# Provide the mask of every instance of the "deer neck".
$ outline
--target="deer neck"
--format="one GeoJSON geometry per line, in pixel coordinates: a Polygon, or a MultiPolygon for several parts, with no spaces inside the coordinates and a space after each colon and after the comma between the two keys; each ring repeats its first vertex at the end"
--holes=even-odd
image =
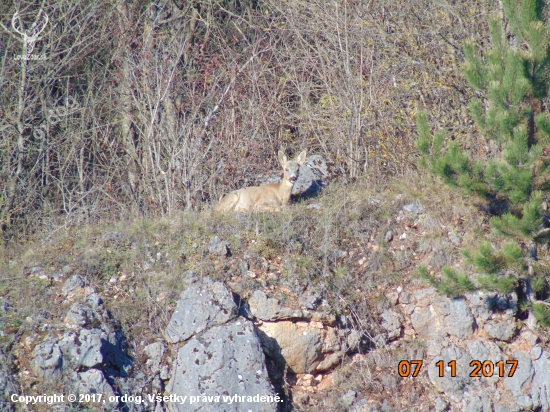
{"type": "Polygon", "coordinates": [[[282,181],[279,185],[278,192],[279,196],[282,201],[283,204],[288,203],[290,199],[291,194],[294,183],[293,183],[285,176],[282,181]]]}

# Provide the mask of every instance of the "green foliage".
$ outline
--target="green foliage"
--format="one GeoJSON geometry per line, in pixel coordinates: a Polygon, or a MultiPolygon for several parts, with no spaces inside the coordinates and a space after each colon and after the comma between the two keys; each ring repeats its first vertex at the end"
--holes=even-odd
{"type": "Polygon", "coordinates": [[[520,246],[516,243],[510,242],[512,243],[507,243],[503,246],[502,250],[504,259],[506,260],[506,264],[510,267],[518,269],[522,265],[524,261],[525,257],[524,253],[520,246]]]}
{"type": "Polygon", "coordinates": [[[518,284],[518,280],[516,277],[508,276],[498,276],[494,274],[489,275],[481,275],[476,279],[481,289],[490,290],[496,290],[501,293],[510,293],[516,288],[518,284]]]}
{"type": "Polygon", "coordinates": [[[536,292],[540,293],[544,291],[546,287],[546,282],[544,278],[540,277],[536,277],[532,280],[531,285],[532,289],[536,292]]]}
{"type": "Polygon", "coordinates": [[[523,213],[519,216],[513,213],[507,213],[500,217],[492,217],[490,221],[491,226],[496,232],[508,237],[519,237],[523,239],[534,239],[538,237],[540,228],[543,222],[543,216],[541,212],[542,192],[534,192],[529,201],[523,206],[523,213]]]}
{"type": "Polygon", "coordinates": [[[505,265],[505,258],[500,254],[496,254],[492,252],[490,243],[486,241],[479,244],[477,252],[472,252],[464,250],[462,254],[468,264],[472,264],[479,271],[486,274],[494,274],[500,271],[505,265]]]}
{"type": "Polygon", "coordinates": [[[451,297],[457,297],[462,295],[467,292],[478,289],[466,274],[458,272],[447,266],[443,267],[442,271],[444,275],[440,281],[434,276],[430,274],[425,266],[418,266],[418,275],[424,280],[441,293],[451,297]]]}
{"type": "MultiPolygon", "coordinates": [[[[496,16],[489,21],[491,47],[479,53],[473,41],[464,42],[465,61],[463,74],[471,86],[482,94],[482,98],[470,101],[470,110],[478,128],[485,138],[495,141],[499,146],[495,156],[482,165],[471,159],[458,141],[447,141],[440,131],[431,138],[426,114],[420,112],[417,117],[419,136],[417,147],[422,157],[421,164],[452,187],[458,187],[467,193],[475,193],[492,202],[500,202],[499,208],[507,211],[501,215],[491,217],[490,224],[494,232],[514,241],[505,244],[499,252],[487,241],[480,242],[477,249],[462,251],[463,258],[481,274],[477,280],[481,288],[509,292],[518,287],[520,277],[531,277],[530,273],[537,273],[533,259],[527,259],[523,244],[530,248],[550,238],[550,230],[545,228],[541,205],[550,190],[549,160],[542,157],[543,149],[550,144],[550,118],[540,110],[545,106],[539,101],[548,97],[550,78],[548,69],[550,62],[550,26],[544,22],[542,0],[502,0],[506,21],[496,16]]],[[[468,279],[446,267],[442,281],[438,281],[422,269],[419,274],[445,294],[458,294],[460,281],[468,279]]],[[[531,309],[542,325],[550,325],[550,311],[543,303],[536,303],[531,309]]],[[[543,277],[533,276],[532,281],[533,289],[539,293],[545,292],[546,282],[543,277]]]]}
{"type": "Polygon", "coordinates": [[[550,327],[550,310],[548,306],[541,302],[537,302],[535,303],[534,303],[532,308],[536,319],[540,322],[541,325],[546,327],[550,327]]]}

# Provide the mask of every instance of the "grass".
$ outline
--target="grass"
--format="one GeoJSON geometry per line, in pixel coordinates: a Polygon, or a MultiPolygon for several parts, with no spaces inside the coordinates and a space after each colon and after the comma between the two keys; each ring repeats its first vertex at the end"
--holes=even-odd
{"type": "MultiPolygon", "coordinates": [[[[100,295],[125,335],[131,356],[136,355],[137,347],[161,337],[180,294],[185,288],[184,277],[189,270],[225,283],[246,300],[259,287],[288,306],[298,306],[305,295],[318,296],[323,303],[319,310],[345,317],[351,326],[372,336],[380,333],[378,315],[390,306],[387,294],[397,288],[419,288],[427,286],[415,276],[417,264],[423,264],[435,274],[443,266],[462,262],[458,251],[463,246],[451,243],[448,233],[452,233],[462,241],[472,243],[471,234],[486,231],[487,222],[471,199],[465,199],[428,179],[411,178],[414,184],[388,184],[383,187],[367,188],[360,184],[331,185],[316,199],[298,202],[280,213],[214,216],[208,211],[181,213],[165,219],[153,220],[144,219],[61,230],[23,244],[12,244],[0,251],[0,272],[5,280],[0,283],[0,295],[8,299],[13,308],[6,314],[0,313],[0,345],[5,352],[13,351],[23,331],[30,333],[39,325],[59,323],[70,306],[60,292],[62,284],[51,279],[54,272],[64,273],[63,280],[77,273],[100,295]],[[208,242],[214,234],[230,244],[231,257],[212,256],[208,250],[208,242]],[[403,211],[403,205],[419,201],[426,211],[417,217],[403,211]],[[40,279],[29,273],[33,266],[41,266],[49,279],[40,279]],[[393,232],[393,240],[387,242],[384,237],[390,228],[393,232]],[[320,203],[320,210],[306,208],[311,202],[320,203]]],[[[330,405],[331,410],[346,410],[339,400],[350,389],[363,394],[402,390],[398,379],[382,378],[382,374],[394,375],[395,371],[389,369],[390,360],[404,356],[415,356],[424,349],[416,344],[388,349],[388,361],[369,359],[339,368],[334,387],[324,392],[319,404],[330,405]]],[[[14,351],[16,357],[28,357],[31,349],[14,351]]],[[[35,385],[30,379],[25,390],[32,392],[35,385]]]]}

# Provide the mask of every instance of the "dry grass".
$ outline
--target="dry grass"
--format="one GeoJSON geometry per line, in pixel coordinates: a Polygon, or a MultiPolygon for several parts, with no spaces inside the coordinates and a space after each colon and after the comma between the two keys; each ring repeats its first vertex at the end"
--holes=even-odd
{"type": "Polygon", "coordinates": [[[218,216],[206,211],[175,214],[171,219],[137,220],[108,226],[99,224],[55,233],[21,245],[12,244],[2,250],[0,295],[6,297],[13,307],[7,315],[0,315],[3,334],[0,341],[4,349],[17,359],[28,357],[24,349],[17,346],[22,337],[37,330],[42,323],[57,324],[69,308],[60,292],[62,283],[50,279],[58,271],[66,278],[78,273],[103,299],[124,333],[132,355],[137,356],[137,348],[161,336],[184,285],[183,279],[187,270],[224,282],[245,299],[258,287],[287,305],[299,305],[304,296],[314,296],[323,299],[319,309],[339,316],[345,323],[365,334],[360,351],[368,351],[363,363],[355,362],[340,368],[334,378],[339,384],[310,398],[303,411],[313,402],[332,410],[345,410],[340,398],[350,389],[370,399],[395,399],[395,393],[422,394],[421,384],[408,385],[395,377],[392,360],[418,354],[423,348],[413,342],[376,350],[374,360],[367,354],[376,347],[367,339],[380,333],[379,314],[390,307],[389,293],[399,286],[405,289],[426,287],[416,276],[417,263],[427,264],[435,273],[442,265],[460,263],[459,249],[471,243],[471,234],[486,230],[486,219],[471,199],[461,197],[422,175],[411,178],[410,185],[400,182],[367,188],[362,183],[330,185],[319,198],[296,202],[280,214],[264,213],[218,216]],[[212,256],[208,251],[208,242],[215,235],[230,243],[231,257],[212,256]],[[419,201],[425,211],[417,216],[403,211],[403,206],[419,201]],[[32,272],[36,266],[42,267],[49,280],[38,279],[32,272]],[[393,230],[393,241],[385,241],[387,230],[393,230]],[[310,203],[320,203],[320,209],[307,209],[310,203]],[[451,239],[451,233],[459,240],[456,244],[451,239]]]}

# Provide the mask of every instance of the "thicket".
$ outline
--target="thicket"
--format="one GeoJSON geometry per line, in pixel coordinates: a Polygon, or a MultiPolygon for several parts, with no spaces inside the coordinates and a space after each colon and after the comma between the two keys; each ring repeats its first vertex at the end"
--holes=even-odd
{"type": "Polygon", "coordinates": [[[470,135],[466,106],[470,93],[457,70],[463,57],[460,45],[464,38],[485,39],[485,14],[497,4],[491,0],[443,3],[420,0],[406,1],[244,0],[144,1],[70,0],[1,1],[0,7],[0,227],[5,237],[97,220],[168,214],[177,209],[202,208],[227,190],[241,186],[259,172],[277,169],[275,154],[282,145],[295,152],[303,149],[320,154],[344,169],[348,178],[382,182],[390,175],[405,175],[415,165],[414,118],[419,107],[428,109],[459,138],[470,135]],[[14,57],[26,53],[22,32],[31,35],[46,14],[49,19],[31,54],[46,56],[44,60],[22,60],[14,57]]]}
{"type": "Polygon", "coordinates": [[[479,287],[504,292],[517,290],[532,325],[538,320],[543,326],[550,326],[550,304],[545,301],[549,292],[548,276],[550,272],[545,259],[539,259],[539,250],[541,246],[547,249],[550,227],[547,214],[550,191],[549,169],[550,165],[550,118],[547,111],[547,101],[550,82],[550,25],[545,21],[543,2],[538,0],[502,0],[502,15],[493,16],[490,21],[490,46],[479,51],[472,42],[466,41],[464,45],[465,58],[464,74],[469,83],[481,95],[470,102],[470,110],[479,131],[487,141],[487,159],[476,159],[470,155],[471,150],[458,140],[446,139],[444,131],[437,132],[432,138],[425,113],[418,115],[419,138],[416,145],[423,156],[423,163],[429,170],[441,177],[446,184],[462,189],[466,193],[482,197],[487,201],[491,229],[501,238],[501,242],[480,241],[477,250],[464,250],[462,254],[478,275],[474,283],[466,273],[461,273],[446,267],[441,280],[429,274],[425,267],[420,267],[420,274],[444,293],[457,295],[479,287]]]}

